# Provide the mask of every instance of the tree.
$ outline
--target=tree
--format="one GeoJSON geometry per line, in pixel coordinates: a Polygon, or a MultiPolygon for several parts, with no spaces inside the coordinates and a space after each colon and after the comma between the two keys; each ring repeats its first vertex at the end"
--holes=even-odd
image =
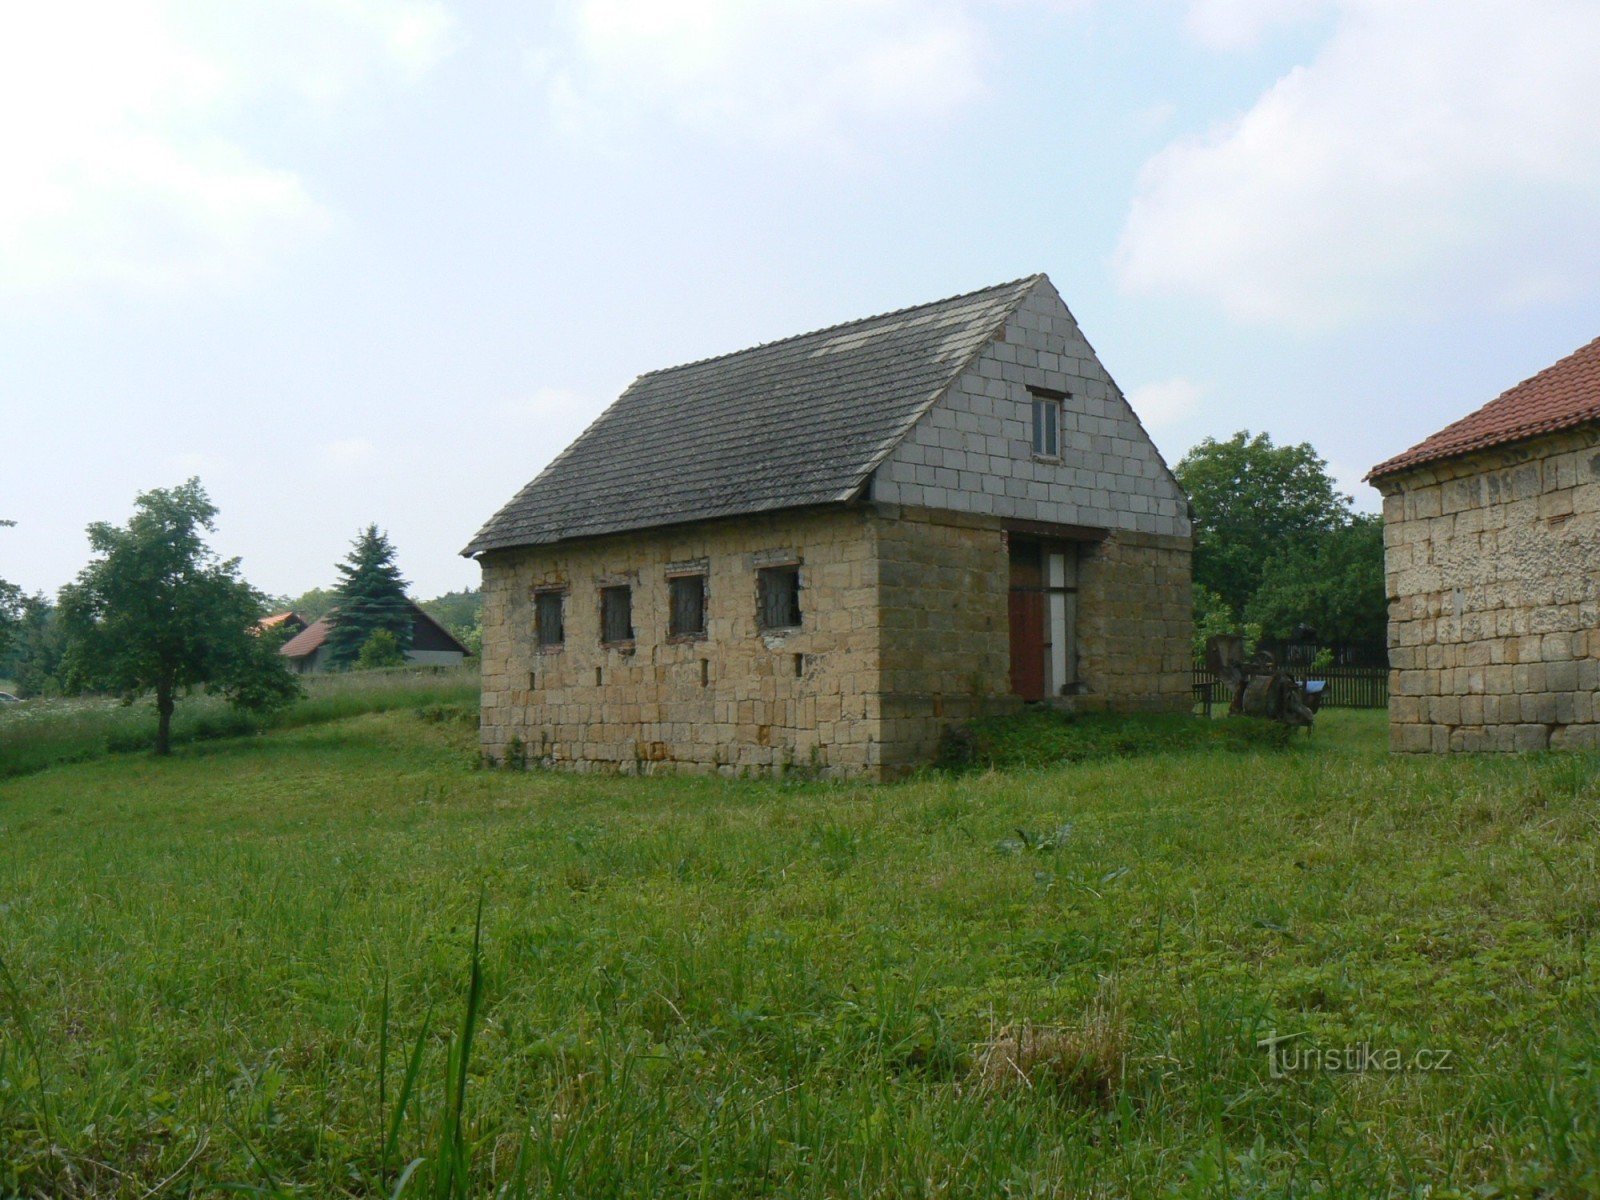
{"type": "Polygon", "coordinates": [[[291,598],[284,598],[274,606],[278,611],[293,610],[308,622],[314,622],[327,614],[338,602],[338,595],[334,589],[318,587],[314,587],[297,597],[291,598]]]}
{"type": "Polygon", "coordinates": [[[357,535],[350,553],[339,567],[338,600],[327,642],[330,668],[343,669],[354,665],[363,646],[375,631],[382,629],[392,634],[402,653],[409,648],[415,617],[405,593],[406,584],[395,562],[396,550],[374,523],[357,535]]]}
{"type": "Polygon", "coordinates": [[[1284,548],[1268,561],[1262,582],[1248,603],[1245,615],[1272,636],[1285,637],[1299,624],[1309,624],[1324,642],[1382,644],[1387,632],[1387,606],[1384,575],[1383,521],[1379,516],[1353,514],[1348,523],[1309,541],[1284,548]]]}
{"type": "Polygon", "coordinates": [[[1309,444],[1275,446],[1267,435],[1240,431],[1224,442],[1208,438],[1189,451],[1174,472],[1191,499],[1194,525],[1194,582],[1214,591],[1234,613],[1243,613],[1266,575],[1268,562],[1289,546],[1303,545],[1351,522],[1351,498],[1338,492],[1323,461],[1309,444]]]}
{"type": "Polygon", "coordinates": [[[379,669],[404,665],[406,661],[405,655],[393,633],[386,629],[377,629],[368,638],[359,651],[355,665],[359,669],[379,669]]]}
{"type": "Polygon", "coordinates": [[[24,610],[24,596],[20,588],[0,578],[0,659],[4,658],[12,641],[20,629],[24,610]]]}
{"type": "Polygon", "coordinates": [[[1301,626],[1312,627],[1321,641],[1375,644],[1385,639],[1386,619],[1381,518],[1354,513],[1351,498],[1338,492],[1324,462],[1309,444],[1274,446],[1269,437],[1242,431],[1225,441],[1206,439],[1187,454],[1174,472],[1190,495],[1194,518],[1195,545],[1194,566],[1197,641],[1202,631],[1242,630],[1255,637],[1290,639],[1301,626]]]}
{"type": "Polygon", "coordinates": [[[0,678],[10,679],[20,694],[26,696],[58,694],[63,690],[62,665],[65,652],[65,644],[58,608],[42,595],[23,597],[20,619],[16,624],[8,649],[0,653],[0,678]]]}
{"type": "Polygon", "coordinates": [[[153,692],[157,709],[156,754],[169,754],[171,720],[178,695],[200,685],[212,686],[237,707],[262,710],[286,704],[299,694],[299,687],[271,642],[255,634],[266,598],[239,577],[238,559],[219,560],[202,535],[213,530],[216,510],[196,478],[178,487],[141,493],[125,528],[100,521],[87,529],[95,557],[60,595],[61,621],[66,640],[66,669],[72,683],[118,692],[128,702],[153,692]]]}

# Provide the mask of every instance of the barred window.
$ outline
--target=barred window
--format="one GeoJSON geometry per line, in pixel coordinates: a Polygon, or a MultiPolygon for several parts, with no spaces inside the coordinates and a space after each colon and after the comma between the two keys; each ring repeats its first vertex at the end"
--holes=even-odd
{"type": "Polygon", "coordinates": [[[602,642],[607,644],[626,643],[634,640],[631,605],[631,588],[626,585],[601,588],[602,642]]]}
{"type": "Polygon", "coordinates": [[[562,646],[565,640],[564,619],[564,593],[560,591],[543,591],[535,594],[535,620],[537,645],[542,648],[553,648],[562,646]]]}
{"type": "Polygon", "coordinates": [[[758,573],[758,624],[762,630],[777,630],[799,628],[802,622],[800,600],[801,583],[799,567],[794,565],[762,568],[758,573]]]}
{"type": "Polygon", "coordinates": [[[669,579],[670,599],[669,634],[675,637],[688,637],[702,635],[706,632],[706,576],[702,574],[674,576],[669,579]]]}

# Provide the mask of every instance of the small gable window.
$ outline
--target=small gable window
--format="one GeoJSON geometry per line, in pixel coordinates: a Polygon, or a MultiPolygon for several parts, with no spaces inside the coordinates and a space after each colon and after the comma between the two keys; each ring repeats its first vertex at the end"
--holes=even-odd
{"type": "Polygon", "coordinates": [[[542,649],[560,648],[565,642],[564,617],[564,592],[557,590],[535,592],[535,621],[537,645],[542,649]]]}
{"type": "Polygon", "coordinates": [[[683,638],[703,636],[706,631],[706,576],[702,574],[692,574],[671,577],[669,581],[670,601],[669,636],[683,638]]]}
{"type": "Polygon", "coordinates": [[[761,630],[777,630],[794,629],[801,626],[800,590],[800,569],[797,564],[762,568],[758,574],[758,622],[761,630]]]}
{"type": "Polygon", "coordinates": [[[1063,397],[1056,393],[1033,391],[1032,396],[1032,448],[1034,456],[1049,458],[1061,458],[1061,430],[1063,410],[1063,397]]]}
{"type": "Polygon", "coordinates": [[[602,642],[606,644],[621,644],[630,643],[635,639],[632,618],[631,589],[628,585],[605,587],[601,589],[601,612],[602,642]]]}

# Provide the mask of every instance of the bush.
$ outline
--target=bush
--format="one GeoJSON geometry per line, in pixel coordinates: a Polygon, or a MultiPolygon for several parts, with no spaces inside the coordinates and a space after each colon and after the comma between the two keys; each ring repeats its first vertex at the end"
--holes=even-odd
{"type": "Polygon", "coordinates": [[[403,666],[406,661],[405,655],[395,634],[386,629],[378,629],[373,632],[361,646],[354,665],[357,669],[368,670],[403,666]]]}

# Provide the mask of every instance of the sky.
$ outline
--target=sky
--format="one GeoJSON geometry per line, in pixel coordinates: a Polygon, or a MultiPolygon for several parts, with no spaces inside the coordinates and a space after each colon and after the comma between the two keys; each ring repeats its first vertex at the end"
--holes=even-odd
{"type": "Polygon", "coordinates": [[[1600,335],[1600,2],[1580,0],[479,0],[0,0],[0,519],[0,577],[51,594],[87,562],[86,524],[127,519],[137,493],[199,476],[220,511],[213,543],[261,590],[287,596],[335,581],[334,565],[369,521],[387,529],[418,598],[476,585],[479,568],[458,554],[477,528],[641,372],[1046,271],[1171,463],[1201,439],[1247,429],[1315,446],[1362,510],[1377,507],[1364,471],[1600,335]]]}

